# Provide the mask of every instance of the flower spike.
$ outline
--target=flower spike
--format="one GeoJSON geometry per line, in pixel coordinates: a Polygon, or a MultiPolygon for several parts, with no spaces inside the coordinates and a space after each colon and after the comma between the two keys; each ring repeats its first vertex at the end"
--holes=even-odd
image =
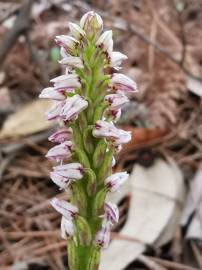
{"type": "Polygon", "coordinates": [[[59,164],[54,165],[50,173],[51,180],[61,189],[68,192],[69,202],[55,198],[50,202],[54,209],[62,215],[61,224],[61,238],[68,240],[68,261],[70,270],[80,269],[86,270],[99,268],[101,250],[108,247],[110,240],[110,231],[112,226],[119,221],[119,214],[118,207],[113,203],[106,201],[110,192],[115,192],[124,184],[128,177],[128,172],[116,172],[112,174],[112,166],[116,171],[116,156],[122,149],[122,145],[128,143],[131,139],[131,132],[116,128],[115,123],[120,117],[122,108],[137,91],[136,83],[131,78],[119,73],[112,73],[114,69],[119,71],[123,61],[127,59],[126,55],[113,50],[113,35],[111,30],[103,31],[103,22],[101,17],[92,10],[82,16],[79,25],[69,22],[69,35],[56,36],[56,42],[60,47],[61,60],[59,62],[65,70],[63,74],[51,80],[52,86],[41,91],[40,98],[53,100],[53,105],[46,114],[49,120],[57,120],[60,128],[47,139],[53,143],[57,143],[48,152],[46,156],[59,164]]]}

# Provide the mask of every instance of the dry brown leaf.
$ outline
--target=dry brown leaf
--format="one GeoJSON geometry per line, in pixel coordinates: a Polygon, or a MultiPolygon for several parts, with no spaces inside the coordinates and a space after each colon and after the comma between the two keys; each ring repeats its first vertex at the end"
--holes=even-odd
{"type": "Polygon", "coordinates": [[[24,136],[38,132],[42,131],[50,127],[53,123],[46,120],[45,116],[44,115],[50,106],[51,102],[46,100],[36,100],[36,101],[29,103],[23,107],[14,114],[9,117],[5,122],[0,133],[0,139],[6,138],[9,137],[15,137],[24,136]]]}

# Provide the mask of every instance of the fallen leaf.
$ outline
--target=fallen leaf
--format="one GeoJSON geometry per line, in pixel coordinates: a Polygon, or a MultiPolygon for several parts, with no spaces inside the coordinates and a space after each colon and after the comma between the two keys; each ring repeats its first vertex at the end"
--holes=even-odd
{"type": "MultiPolygon", "coordinates": [[[[184,188],[183,178],[181,173],[175,164],[159,159],[157,159],[152,167],[146,168],[140,165],[136,164],[133,169],[126,189],[124,189],[123,196],[130,190],[131,196],[130,208],[129,209],[128,218],[125,225],[121,231],[120,236],[136,239],[138,241],[128,241],[117,239],[113,240],[110,245],[109,248],[104,251],[101,266],[101,270],[107,269],[114,270],[122,270],[139,256],[145,249],[145,244],[155,245],[158,246],[168,241],[173,237],[175,230],[180,218],[181,206],[183,200],[184,188]]],[[[117,196],[112,196],[115,201],[117,196]]],[[[117,198],[120,199],[120,195],[117,198]]]]}
{"type": "Polygon", "coordinates": [[[19,110],[14,114],[12,115],[5,121],[3,126],[0,132],[0,139],[3,139],[9,137],[15,137],[24,136],[45,130],[52,126],[54,124],[50,121],[47,121],[45,115],[44,115],[46,111],[50,108],[51,102],[46,100],[37,100],[35,101],[27,104],[19,110]]]}

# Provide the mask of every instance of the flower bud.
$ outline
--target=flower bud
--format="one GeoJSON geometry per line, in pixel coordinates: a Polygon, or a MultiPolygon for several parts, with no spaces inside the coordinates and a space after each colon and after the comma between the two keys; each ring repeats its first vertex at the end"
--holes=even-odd
{"type": "Polygon", "coordinates": [[[109,85],[109,86],[112,90],[117,92],[118,91],[123,92],[125,95],[130,96],[137,92],[137,86],[135,82],[128,77],[123,74],[118,73],[114,73],[116,74],[113,74],[110,80],[109,85]]]}
{"type": "Polygon", "coordinates": [[[66,102],[61,101],[63,102],[56,102],[46,113],[47,119],[49,120],[53,120],[60,119],[61,117],[60,115],[63,107],[65,103],[66,102]]]}
{"type": "Polygon", "coordinates": [[[110,240],[110,225],[108,223],[104,223],[106,224],[103,224],[101,229],[97,232],[95,240],[95,244],[105,249],[106,248],[108,247],[110,240]]]}
{"type": "Polygon", "coordinates": [[[65,95],[64,95],[58,91],[53,87],[50,87],[43,89],[40,95],[39,94],[39,98],[49,99],[56,100],[60,101],[65,99],[66,98],[65,95]]]}
{"type": "Polygon", "coordinates": [[[128,176],[129,176],[127,172],[117,172],[119,173],[115,173],[105,179],[105,186],[107,187],[108,191],[113,192],[117,191],[119,188],[119,187],[123,185],[128,178],[128,176]]]}
{"type": "Polygon", "coordinates": [[[81,86],[78,75],[74,74],[68,74],[66,75],[62,75],[55,78],[50,81],[54,83],[54,88],[55,88],[59,91],[63,93],[66,92],[72,92],[73,89],[81,87],[81,86]]]}
{"type": "Polygon", "coordinates": [[[103,23],[102,19],[98,14],[93,11],[90,11],[83,15],[83,16],[80,21],[80,27],[85,31],[87,36],[90,37],[97,36],[103,29],[103,23]]]}
{"type": "Polygon", "coordinates": [[[71,141],[66,141],[63,143],[58,145],[51,148],[46,155],[47,158],[54,159],[58,161],[61,161],[66,158],[70,158],[72,154],[71,152],[72,148],[72,144],[73,145],[71,141]]]}
{"type": "Polygon", "coordinates": [[[84,98],[79,95],[74,95],[74,96],[67,98],[67,99],[64,106],[63,107],[61,114],[62,119],[65,121],[69,121],[73,119],[76,119],[79,113],[88,107],[88,103],[84,98]]]}
{"type": "Polygon", "coordinates": [[[117,145],[129,142],[131,139],[131,133],[127,131],[122,130],[117,128],[111,123],[100,120],[96,122],[95,127],[93,131],[93,135],[96,137],[101,138],[105,138],[110,141],[112,141],[114,145],[117,145]]]}
{"type": "Polygon", "coordinates": [[[110,65],[110,67],[112,67],[117,70],[121,69],[120,65],[122,64],[122,61],[127,59],[128,57],[125,55],[119,52],[112,52],[109,57],[110,65]]]}
{"type": "Polygon", "coordinates": [[[113,45],[112,32],[110,29],[109,31],[105,31],[99,38],[96,43],[96,46],[102,48],[104,51],[105,52],[109,54],[111,53],[113,49],[113,45]]]}
{"type": "Polygon", "coordinates": [[[51,204],[55,209],[57,211],[62,215],[68,220],[72,220],[76,215],[78,212],[78,208],[70,203],[66,202],[67,201],[56,199],[58,198],[53,198],[50,202],[51,204]]]}
{"type": "Polygon", "coordinates": [[[74,23],[69,22],[71,23],[67,24],[69,25],[70,32],[73,36],[74,38],[79,39],[80,39],[86,36],[86,34],[82,28],[78,25],[74,23]]]}
{"type": "Polygon", "coordinates": [[[119,212],[118,208],[116,204],[110,202],[106,202],[104,206],[105,213],[105,217],[107,221],[113,225],[113,224],[118,223],[119,217],[119,212]]]}
{"type": "Polygon", "coordinates": [[[67,140],[71,139],[72,135],[72,129],[70,128],[63,128],[59,130],[52,134],[48,139],[49,141],[57,143],[62,143],[66,141],[67,140]]]}
{"type": "Polygon", "coordinates": [[[76,226],[78,231],[80,243],[82,245],[89,245],[91,241],[92,237],[91,231],[89,226],[87,222],[83,217],[79,216],[77,216],[77,218],[75,220],[76,226]]]}
{"type": "Polygon", "coordinates": [[[72,220],[70,220],[66,219],[63,215],[61,221],[61,237],[66,240],[70,237],[74,235],[74,226],[72,220]]]}
{"type": "Polygon", "coordinates": [[[79,43],[79,41],[72,37],[66,35],[62,35],[60,36],[56,36],[55,40],[57,45],[58,45],[65,48],[65,49],[70,55],[74,55],[75,54],[75,50],[79,43]]]}

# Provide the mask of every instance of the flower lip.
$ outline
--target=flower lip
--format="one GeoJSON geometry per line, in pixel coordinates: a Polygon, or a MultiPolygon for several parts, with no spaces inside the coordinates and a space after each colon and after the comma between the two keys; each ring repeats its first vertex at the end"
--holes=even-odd
{"type": "Polygon", "coordinates": [[[63,107],[65,103],[66,102],[62,101],[60,102],[56,102],[46,113],[48,121],[49,120],[51,120],[60,119],[61,117],[60,115],[63,107]]]}

